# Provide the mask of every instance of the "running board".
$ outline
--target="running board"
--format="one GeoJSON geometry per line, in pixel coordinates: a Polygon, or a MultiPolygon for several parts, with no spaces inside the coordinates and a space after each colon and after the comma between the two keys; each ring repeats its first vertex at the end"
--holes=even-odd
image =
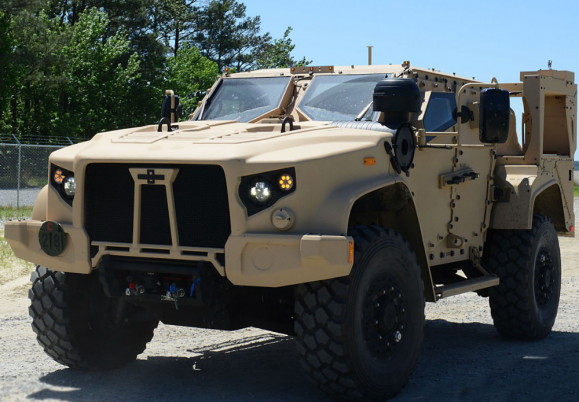
{"type": "Polygon", "coordinates": [[[440,299],[464,293],[483,289],[499,285],[499,278],[492,275],[487,275],[476,278],[465,280],[460,282],[442,286],[434,288],[438,299],[440,299]]]}

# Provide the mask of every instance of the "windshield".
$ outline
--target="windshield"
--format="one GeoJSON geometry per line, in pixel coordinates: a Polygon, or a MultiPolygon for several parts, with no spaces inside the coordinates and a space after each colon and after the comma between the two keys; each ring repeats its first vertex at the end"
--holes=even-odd
{"type": "Polygon", "coordinates": [[[349,75],[319,76],[315,77],[303,99],[299,105],[300,110],[313,120],[352,120],[356,118],[373,99],[373,91],[377,82],[385,77],[385,74],[372,74],[370,75],[349,75]]]}
{"type": "Polygon", "coordinates": [[[212,97],[206,102],[204,111],[202,116],[202,120],[236,120],[239,122],[247,122],[252,120],[267,112],[277,108],[286,89],[291,78],[289,77],[274,77],[270,78],[225,79],[224,79],[212,97]]]}

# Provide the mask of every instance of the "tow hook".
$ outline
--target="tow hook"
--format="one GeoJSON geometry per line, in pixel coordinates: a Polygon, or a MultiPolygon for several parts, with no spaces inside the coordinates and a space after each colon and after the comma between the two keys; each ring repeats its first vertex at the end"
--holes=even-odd
{"type": "Polygon", "coordinates": [[[128,289],[127,287],[125,292],[126,296],[137,296],[141,295],[145,293],[145,287],[142,285],[137,285],[134,283],[130,283],[128,289]]]}
{"type": "Polygon", "coordinates": [[[177,288],[175,284],[171,284],[169,288],[165,295],[161,296],[161,300],[168,301],[173,301],[175,305],[176,310],[178,310],[178,299],[184,297],[186,293],[185,294],[185,290],[181,288],[177,288]]]}

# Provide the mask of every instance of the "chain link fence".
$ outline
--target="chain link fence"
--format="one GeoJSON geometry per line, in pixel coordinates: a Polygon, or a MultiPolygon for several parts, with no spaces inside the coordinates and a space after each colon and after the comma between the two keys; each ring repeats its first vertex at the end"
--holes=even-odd
{"type": "Polygon", "coordinates": [[[34,204],[36,198],[41,189],[48,183],[48,163],[49,155],[54,151],[76,143],[75,141],[67,137],[36,137],[18,136],[7,134],[0,134],[0,209],[7,210],[13,210],[30,209],[34,204]]]}

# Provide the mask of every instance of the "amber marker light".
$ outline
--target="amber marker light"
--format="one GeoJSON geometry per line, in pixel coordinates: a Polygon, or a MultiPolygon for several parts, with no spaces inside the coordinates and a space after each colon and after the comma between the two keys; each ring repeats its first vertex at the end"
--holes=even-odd
{"type": "Polygon", "coordinates": [[[62,184],[65,178],[61,169],[57,169],[54,174],[54,181],[58,184],[62,184]]]}
{"type": "Polygon", "coordinates": [[[285,191],[288,191],[292,189],[294,185],[294,179],[291,175],[287,174],[285,174],[280,177],[278,182],[281,189],[285,191]]]}
{"type": "Polygon", "coordinates": [[[353,242],[349,242],[349,260],[348,258],[349,263],[353,263],[354,261],[354,244],[353,242]]]}
{"type": "Polygon", "coordinates": [[[376,163],[376,159],[372,157],[367,157],[369,158],[364,158],[364,165],[368,166],[377,164],[376,163]]]}

